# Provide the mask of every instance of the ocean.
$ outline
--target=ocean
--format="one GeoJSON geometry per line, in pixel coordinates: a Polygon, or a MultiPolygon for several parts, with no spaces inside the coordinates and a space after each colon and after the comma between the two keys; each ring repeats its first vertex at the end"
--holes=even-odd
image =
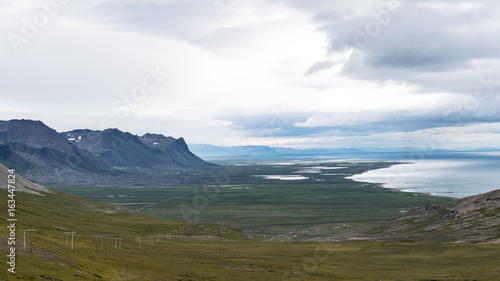
{"type": "Polygon", "coordinates": [[[387,168],[368,171],[365,173],[346,177],[356,181],[376,183],[380,183],[383,187],[400,190],[405,192],[424,193],[434,195],[460,198],[479,194],[498,189],[500,189],[500,151],[493,152],[434,153],[431,155],[425,155],[415,160],[409,160],[412,155],[387,155],[379,154],[378,158],[385,157],[381,160],[393,161],[396,160],[404,162],[387,168]]]}

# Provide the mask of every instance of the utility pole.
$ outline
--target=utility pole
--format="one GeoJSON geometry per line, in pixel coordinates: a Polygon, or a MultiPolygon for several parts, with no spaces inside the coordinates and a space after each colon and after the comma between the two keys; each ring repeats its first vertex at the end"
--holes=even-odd
{"type": "Polygon", "coordinates": [[[68,249],[68,234],[71,234],[71,249],[73,252],[74,247],[73,249],[73,244],[74,238],[73,240],[73,235],[77,233],[73,231],[70,232],[64,232],[64,233],[66,236],[66,249],[68,249]]]}
{"type": "Polygon", "coordinates": [[[121,251],[122,238],[115,238],[115,250],[120,249],[121,251]]]}
{"type": "Polygon", "coordinates": [[[97,235],[95,236],[96,238],[96,251],[98,251],[98,242],[100,238],[100,250],[102,253],[103,249],[103,236],[101,235],[97,235]]]}
{"type": "Polygon", "coordinates": [[[36,230],[30,229],[26,230],[20,230],[23,231],[24,235],[24,251],[26,251],[26,235],[25,235],[28,230],[30,233],[30,252],[32,252],[32,232],[36,232],[34,231],[36,230]]]}

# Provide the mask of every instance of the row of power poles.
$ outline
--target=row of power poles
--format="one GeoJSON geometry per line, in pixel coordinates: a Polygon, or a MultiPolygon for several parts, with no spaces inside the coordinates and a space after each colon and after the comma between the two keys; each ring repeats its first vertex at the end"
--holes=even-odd
{"type": "MultiPolygon", "coordinates": [[[[66,240],[66,250],[71,249],[72,252],[74,249],[74,235],[77,233],[74,231],[67,231],[69,232],[64,232],[66,240]],[[71,243],[69,243],[69,235],[71,235],[71,243]]],[[[33,229],[20,230],[24,233],[24,250],[26,253],[27,249],[26,236],[26,232],[29,232],[29,252],[33,252],[32,243],[32,233],[36,231],[33,229]]],[[[103,241],[104,235],[96,235],[96,251],[103,251],[103,241]]],[[[147,244],[153,247],[155,238],[157,238],[157,242],[160,242],[160,238],[161,234],[158,234],[154,236],[147,236],[147,244]]],[[[122,238],[115,238],[115,250],[121,250],[122,246],[122,238]]],[[[174,238],[180,234],[184,234],[184,229],[182,229],[179,234],[179,231],[174,231],[174,238]]],[[[141,236],[137,237],[139,249],[141,249],[141,236]]],[[[164,235],[169,241],[173,235],[172,234],[168,233],[164,235]]]]}

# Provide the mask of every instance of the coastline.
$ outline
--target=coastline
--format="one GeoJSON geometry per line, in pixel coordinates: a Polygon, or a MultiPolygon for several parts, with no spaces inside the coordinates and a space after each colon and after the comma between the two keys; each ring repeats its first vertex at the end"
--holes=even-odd
{"type": "Polygon", "coordinates": [[[457,199],[480,194],[497,189],[500,185],[500,181],[496,175],[496,167],[497,163],[487,158],[478,157],[476,158],[463,158],[451,159],[435,158],[422,160],[406,161],[397,163],[386,168],[376,169],[346,177],[344,178],[358,182],[377,184],[382,188],[401,191],[410,193],[423,194],[442,197],[449,197],[457,199]]]}

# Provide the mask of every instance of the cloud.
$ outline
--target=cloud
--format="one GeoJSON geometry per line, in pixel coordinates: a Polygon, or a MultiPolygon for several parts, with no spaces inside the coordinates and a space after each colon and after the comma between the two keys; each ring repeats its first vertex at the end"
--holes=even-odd
{"type": "Polygon", "coordinates": [[[172,37],[187,40],[205,33],[210,30],[217,19],[217,15],[210,1],[198,1],[194,0],[176,1],[122,1],[114,0],[93,7],[92,11],[97,14],[99,21],[110,28],[135,32],[142,34],[146,33],[153,36],[172,37]]]}
{"type": "MultiPolygon", "coordinates": [[[[28,118],[48,120],[53,127],[67,129],[73,122],[80,127],[99,128],[99,120],[111,118],[116,126],[141,135],[145,130],[186,137],[190,141],[238,145],[251,138],[269,144],[344,146],[371,144],[383,146],[403,145],[420,134],[426,137],[437,129],[442,131],[448,144],[453,138],[480,137],[482,145],[498,136],[495,125],[500,115],[500,39],[493,35],[500,33],[500,4],[495,1],[464,1],[429,0],[413,1],[357,0],[349,1],[327,0],[228,1],[232,6],[221,15],[210,0],[90,0],[70,2],[15,55],[7,39],[0,42],[0,96],[12,98],[2,100],[2,118],[28,118]],[[144,100],[130,104],[131,89],[142,84],[148,68],[157,66],[172,75],[144,100]],[[459,130],[470,127],[484,132],[467,130],[459,137],[459,130]],[[116,108],[129,109],[126,118],[116,108]]],[[[0,1],[0,33],[20,32],[24,16],[29,18],[41,8],[35,0],[18,2],[0,1]]]]}
{"type": "Polygon", "coordinates": [[[305,75],[307,76],[315,73],[318,72],[329,69],[333,66],[334,66],[334,63],[331,61],[319,61],[321,62],[317,62],[310,66],[310,68],[306,71],[305,75]]]}
{"type": "Polygon", "coordinates": [[[497,61],[500,57],[500,39],[491,35],[500,33],[498,10],[500,6],[497,2],[484,2],[468,5],[469,1],[421,1],[417,2],[401,1],[399,6],[379,5],[373,6],[371,11],[361,14],[335,11],[318,13],[314,18],[320,30],[329,35],[329,53],[343,52],[347,49],[353,50],[351,56],[344,62],[342,72],[343,74],[356,79],[384,81],[388,80],[403,81],[420,86],[422,92],[446,91],[451,92],[472,93],[479,77],[489,73],[498,73],[497,61]]]}
{"type": "MultiPolygon", "coordinates": [[[[331,136],[346,138],[366,137],[368,141],[371,136],[384,133],[399,134],[404,133],[409,134],[436,129],[457,132],[464,128],[495,128],[500,122],[500,114],[482,114],[475,112],[470,112],[463,108],[451,108],[443,113],[440,109],[417,110],[356,111],[340,113],[330,112],[298,113],[284,113],[271,115],[267,114],[241,115],[236,114],[217,116],[219,120],[230,122],[228,128],[244,132],[248,137],[291,138],[305,139],[310,138],[319,138],[331,136]]],[[[464,133],[478,134],[478,132],[463,129],[464,133]]],[[[499,133],[495,131],[490,132],[494,135],[499,133]]]]}

